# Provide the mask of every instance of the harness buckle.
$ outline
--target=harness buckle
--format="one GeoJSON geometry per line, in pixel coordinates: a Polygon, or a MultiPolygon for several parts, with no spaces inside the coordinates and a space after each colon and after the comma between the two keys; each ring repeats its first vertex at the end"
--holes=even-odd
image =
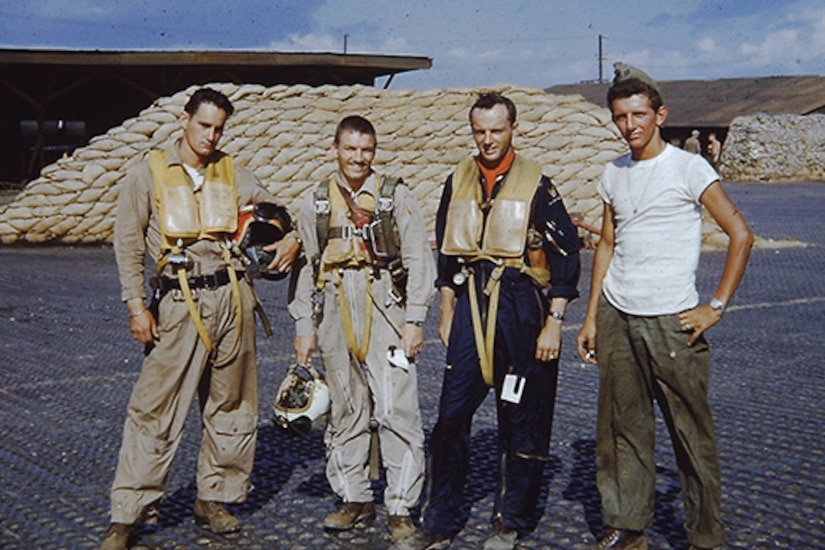
{"type": "Polygon", "coordinates": [[[351,240],[356,236],[360,235],[361,231],[353,225],[342,225],[341,228],[341,240],[351,240]]]}
{"type": "Polygon", "coordinates": [[[330,201],[326,199],[316,199],[315,204],[315,211],[316,215],[329,215],[331,207],[330,206],[330,201]]]}
{"type": "Polygon", "coordinates": [[[391,212],[393,208],[393,197],[385,197],[379,196],[377,204],[377,210],[380,212],[391,212]]]}

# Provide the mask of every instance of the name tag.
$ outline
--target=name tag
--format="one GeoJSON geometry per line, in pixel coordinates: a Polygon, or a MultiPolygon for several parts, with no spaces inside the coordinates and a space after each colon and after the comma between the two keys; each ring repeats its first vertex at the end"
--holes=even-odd
{"type": "Polygon", "coordinates": [[[519,404],[521,399],[524,388],[526,382],[526,378],[518,376],[514,374],[506,374],[504,380],[500,396],[502,400],[515,404],[519,404]]]}

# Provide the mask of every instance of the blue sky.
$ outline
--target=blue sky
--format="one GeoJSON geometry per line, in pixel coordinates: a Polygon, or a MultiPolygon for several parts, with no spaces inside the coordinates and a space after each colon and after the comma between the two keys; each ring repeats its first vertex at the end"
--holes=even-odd
{"type": "Polygon", "coordinates": [[[541,87],[599,78],[598,36],[603,34],[604,76],[612,76],[611,62],[620,60],[641,66],[655,78],[663,80],[811,74],[825,75],[825,4],[820,0],[427,0],[413,1],[367,0],[0,0],[0,48],[186,50],[198,49],[225,50],[343,52],[345,37],[349,53],[417,55],[433,58],[433,69],[397,75],[391,84],[393,88],[426,88],[492,85],[502,83],[541,87]]]}

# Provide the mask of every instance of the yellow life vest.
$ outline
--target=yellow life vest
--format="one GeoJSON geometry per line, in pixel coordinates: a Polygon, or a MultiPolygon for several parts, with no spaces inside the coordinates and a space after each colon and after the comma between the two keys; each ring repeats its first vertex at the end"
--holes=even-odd
{"type": "MultiPolygon", "coordinates": [[[[226,265],[235,301],[238,334],[242,329],[242,306],[237,275],[231,264],[231,253],[225,241],[238,229],[238,198],[234,167],[231,157],[224,155],[216,162],[207,164],[199,201],[182,164],[168,165],[168,150],[155,150],[150,152],[147,159],[153,178],[161,237],[161,255],[156,267],[159,274],[172,253],[181,253],[181,246],[202,239],[221,241],[221,254],[226,265]]],[[[179,264],[176,268],[176,275],[191,318],[208,353],[213,352],[213,344],[195,303],[187,277],[185,266],[179,264]]],[[[224,357],[213,359],[215,366],[227,365],[239,352],[239,336],[235,345],[224,357]]]]}
{"type": "Polygon", "coordinates": [[[199,199],[195,195],[191,182],[182,164],[168,165],[168,150],[156,150],[149,153],[148,162],[153,178],[161,237],[162,253],[176,248],[176,243],[179,239],[186,243],[202,239],[218,240],[224,236],[235,232],[238,224],[238,198],[234,167],[231,157],[224,155],[216,162],[208,164],[205,169],[204,180],[199,199]]]}
{"type": "Polygon", "coordinates": [[[523,260],[526,245],[531,205],[542,175],[540,166],[517,155],[496,197],[483,210],[479,168],[473,158],[464,159],[458,166],[452,180],[453,186],[447,213],[441,252],[446,255],[458,256],[465,264],[488,259],[496,264],[483,290],[488,299],[486,323],[482,320],[481,309],[476,289],[475,270],[470,270],[467,284],[475,342],[482,376],[487,386],[494,386],[494,347],[501,278],[505,268],[515,268],[529,276],[541,287],[546,287],[549,281],[549,272],[545,269],[528,267],[523,260]]]}
{"type": "Polygon", "coordinates": [[[475,160],[471,158],[463,160],[458,166],[453,177],[452,194],[448,208],[441,252],[446,255],[463,257],[470,261],[482,257],[495,258],[521,258],[525,250],[531,205],[542,175],[540,165],[517,155],[496,197],[491,202],[487,214],[482,209],[482,192],[479,184],[480,172],[475,160]]]}

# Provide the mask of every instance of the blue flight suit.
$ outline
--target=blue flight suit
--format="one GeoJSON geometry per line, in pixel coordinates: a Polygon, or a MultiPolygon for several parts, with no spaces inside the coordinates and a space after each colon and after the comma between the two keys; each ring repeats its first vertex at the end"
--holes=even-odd
{"type": "MultiPolygon", "coordinates": [[[[535,359],[536,340],[546,321],[551,297],[563,296],[571,300],[578,297],[577,286],[580,270],[577,233],[555,188],[546,176],[542,176],[531,206],[530,224],[544,234],[545,229],[552,235],[555,245],[545,238],[542,245],[551,275],[551,289],[543,290],[528,276],[513,268],[506,268],[502,276],[496,324],[493,378],[497,404],[499,445],[497,487],[493,519],[501,521],[503,527],[524,533],[533,527],[544,468],[548,456],[558,371],[558,358],[546,363],[535,359]],[[500,399],[503,380],[506,373],[513,373],[527,379],[518,405],[500,399]]],[[[449,285],[456,293],[455,311],[450,335],[437,422],[429,441],[428,488],[423,513],[423,525],[428,531],[453,536],[457,529],[455,522],[463,503],[463,489],[469,466],[469,445],[472,416],[491,389],[483,381],[474,335],[467,283],[459,284],[452,279],[461,268],[457,258],[439,253],[437,286],[449,285]]],[[[482,291],[495,265],[488,261],[478,261],[467,266],[474,271],[480,312],[487,312],[487,299],[482,291]]],[[[447,212],[452,194],[453,175],[446,182],[436,221],[436,235],[439,251],[443,243],[447,212]]],[[[506,173],[497,179],[492,191],[494,199],[506,180],[506,173]]],[[[530,265],[526,252],[523,260],[530,265]]],[[[481,177],[478,184],[485,188],[481,177]]]]}

